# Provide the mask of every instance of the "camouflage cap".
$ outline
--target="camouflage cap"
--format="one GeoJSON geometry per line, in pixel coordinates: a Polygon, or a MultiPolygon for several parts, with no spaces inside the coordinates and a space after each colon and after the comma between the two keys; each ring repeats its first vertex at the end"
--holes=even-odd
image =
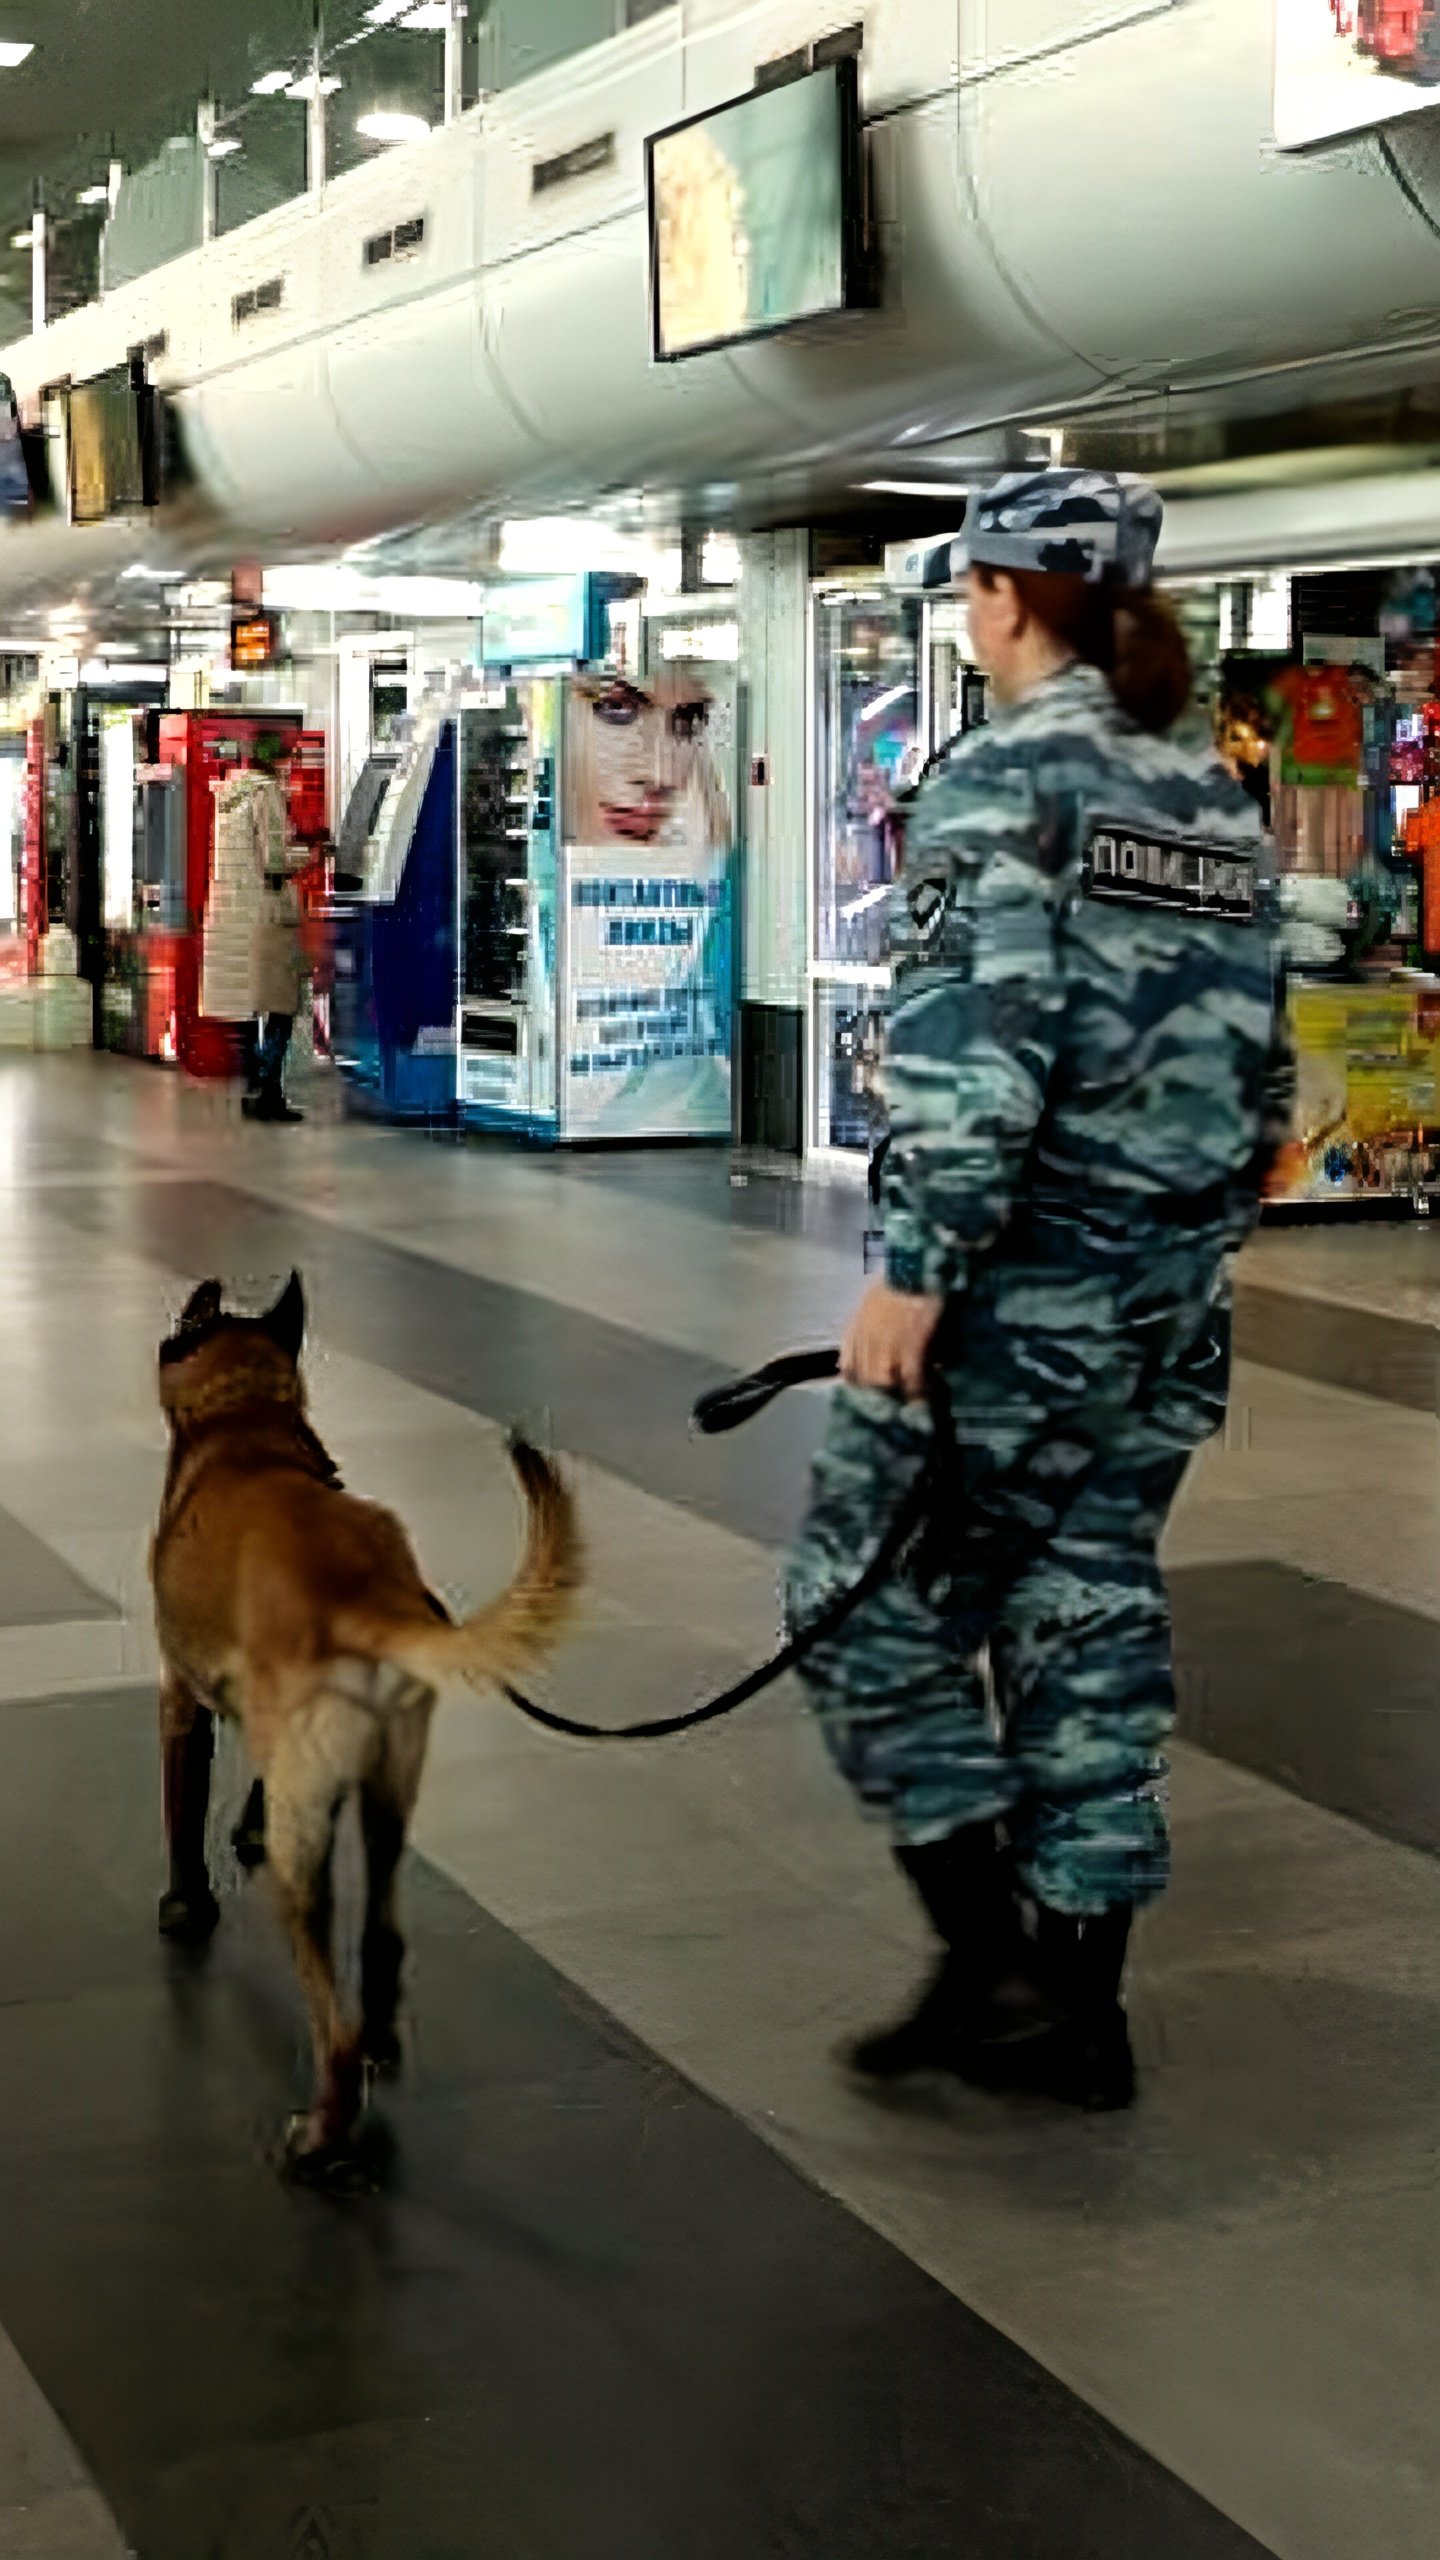
{"type": "Polygon", "coordinates": [[[1078,576],[1093,584],[1108,581],[1130,589],[1149,585],[1164,508],[1158,493],[1139,476],[1078,469],[1054,468],[1006,475],[972,498],[962,536],[950,547],[949,574],[956,579],[972,565],[1078,576]]]}

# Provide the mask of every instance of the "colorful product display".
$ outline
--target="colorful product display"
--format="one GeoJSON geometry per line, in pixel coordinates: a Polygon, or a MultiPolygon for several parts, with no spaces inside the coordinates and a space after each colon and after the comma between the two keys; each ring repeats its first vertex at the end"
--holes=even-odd
{"type": "Polygon", "coordinates": [[[1272,1204],[1286,1207],[1429,1192],[1440,1171],[1440,984],[1396,979],[1340,985],[1301,981],[1291,989],[1291,1015],[1298,1060],[1297,1135],[1272,1187],[1272,1204]]]}

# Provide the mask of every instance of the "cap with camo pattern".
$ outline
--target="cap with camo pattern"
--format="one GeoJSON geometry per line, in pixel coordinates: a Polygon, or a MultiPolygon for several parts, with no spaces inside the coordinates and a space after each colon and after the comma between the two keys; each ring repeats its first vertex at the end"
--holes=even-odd
{"type": "Polygon", "coordinates": [[[972,566],[1078,576],[1090,583],[1108,582],[1131,589],[1149,586],[1163,515],[1163,503],[1155,489],[1137,475],[1061,468],[1009,474],[972,498],[962,535],[949,547],[948,572],[953,580],[972,566]]]}

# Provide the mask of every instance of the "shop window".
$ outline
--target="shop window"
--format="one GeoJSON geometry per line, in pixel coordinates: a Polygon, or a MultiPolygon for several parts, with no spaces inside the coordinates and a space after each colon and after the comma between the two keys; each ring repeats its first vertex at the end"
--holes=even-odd
{"type": "Polygon", "coordinates": [[[903,847],[903,793],[913,783],[924,757],[921,692],[921,605],[915,598],[878,593],[822,596],[817,607],[818,734],[815,959],[822,966],[876,966],[885,960],[888,892],[899,870],[903,847]]]}
{"type": "Polygon", "coordinates": [[[870,1154],[884,1132],[884,1110],[878,1087],[885,1007],[883,996],[873,987],[836,980],[817,988],[814,1033],[815,1084],[813,1141],[816,1149],[870,1154]]]}

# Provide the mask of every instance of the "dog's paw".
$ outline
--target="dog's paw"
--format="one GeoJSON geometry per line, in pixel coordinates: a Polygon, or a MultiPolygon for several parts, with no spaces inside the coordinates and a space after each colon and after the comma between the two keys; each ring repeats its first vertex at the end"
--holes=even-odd
{"type": "Polygon", "coordinates": [[[220,1918],[219,1904],[207,1887],[203,1891],[172,1889],[161,1898],[158,1910],[158,1927],[161,1934],[172,1943],[193,1946],[205,1943],[214,1933],[220,1918]]]}
{"type": "Polygon", "coordinates": [[[381,2080],[394,2080],[400,2076],[403,2066],[403,2049],[398,2031],[393,2024],[366,2026],[362,2043],[362,2056],[368,2071],[381,2080]]]}
{"type": "Polygon", "coordinates": [[[388,2148],[372,2128],[360,2129],[350,2136],[336,2139],[313,2114],[292,2116],[286,2127],[280,2164],[281,2174],[288,2182],[333,2195],[371,2194],[384,2184],[389,2163],[388,2148]]]}

